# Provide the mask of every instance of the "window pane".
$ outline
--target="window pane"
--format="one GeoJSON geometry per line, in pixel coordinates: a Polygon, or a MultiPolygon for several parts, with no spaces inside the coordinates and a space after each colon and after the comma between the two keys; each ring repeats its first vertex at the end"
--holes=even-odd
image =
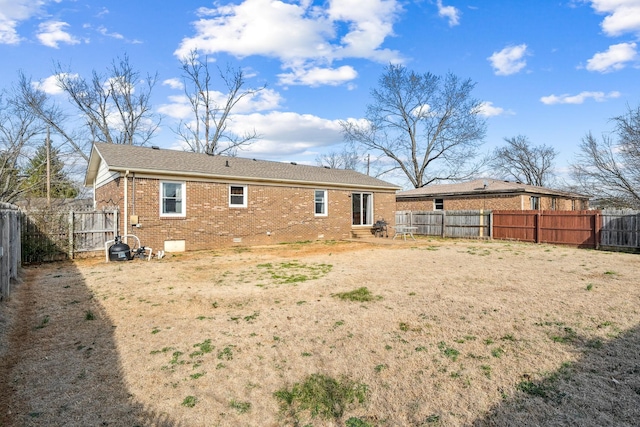
{"type": "Polygon", "coordinates": [[[316,190],[315,193],[315,214],[321,215],[326,213],[325,208],[325,191],[321,190],[320,191],[316,190]]]}
{"type": "Polygon", "coordinates": [[[162,208],[162,214],[183,214],[183,205],[182,190],[183,184],[179,183],[170,183],[164,182],[162,185],[162,198],[161,202],[162,208]]]}
{"type": "Polygon", "coordinates": [[[230,205],[235,206],[245,206],[245,187],[241,186],[230,186],[230,197],[229,201],[230,205]]]}
{"type": "Polygon", "coordinates": [[[180,184],[170,183],[163,183],[164,197],[179,197],[180,188],[181,186],[180,184]]]}

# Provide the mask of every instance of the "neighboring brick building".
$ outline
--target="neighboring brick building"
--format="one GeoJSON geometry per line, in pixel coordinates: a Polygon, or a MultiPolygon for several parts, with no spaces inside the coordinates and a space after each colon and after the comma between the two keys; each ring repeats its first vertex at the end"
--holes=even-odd
{"type": "Polygon", "coordinates": [[[396,198],[398,211],[464,210],[588,210],[588,197],[583,195],[513,182],[491,179],[478,179],[472,181],[454,184],[432,185],[397,193],[396,198]]]}
{"type": "Polygon", "coordinates": [[[224,246],[268,244],[306,240],[347,238],[359,230],[370,230],[373,223],[382,218],[393,225],[397,186],[354,171],[233,157],[213,156],[189,152],[123,145],[96,143],[92,150],[84,185],[94,189],[94,209],[117,208],[120,213],[119,234],[135,234],[145,246],[168,251],[211,249],[224,246]]]}

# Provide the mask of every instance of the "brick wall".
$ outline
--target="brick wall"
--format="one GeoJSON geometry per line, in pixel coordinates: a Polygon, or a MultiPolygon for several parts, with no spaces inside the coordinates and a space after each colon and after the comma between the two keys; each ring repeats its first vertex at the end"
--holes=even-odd
{"type": "MultiPolygon", "coordinates": [[[[531,195],[508,194],[510,195],[494,196],[455,197],[443,198],[443,204],[444,210],[531,210],[531,195]]],[[[434,197],[427,198],[419,198],[408,200],[399,199],[397,203],[397,210],[400,211],[420,210],[425,211],[430,211],[434,210],[434,197]]],[[[561,197],[555,197],[556,201],[556,205],[555,210],[577,210],[588,209],[588,203],[580,200],[561,197]]],[[[552,201],[553,197],[547,196],[540,196],[540,209],[545,210],[552,210],[552,201]]]]}
{"type": "MultiPolygon", "coordinates": [[[[184,240],[187,251],[237,245],[257,245],[317,239],[335,240],[351,237],[351,191],[327,189],[328,216],[314,216],[314,189],[325,190],[321,187],[284,187],[247,184],[248,201],[246,208],[229,207],[228,198],[229,184],[191,181],[186,182],[186,218],[169,218],[160,216],[159,179],[128,178],[128,216],[137,215],[141,228],[129,227],[129,234],[136,234],[144,245],[155,249],[164,249],[164,242],[168,240],[184,240]]],[[[123,178],[118,182],[112,182],[96,190],[96,204],[98,209],[118,206],[122,216],[120,230],[123,235],[123,224],[129,220],[124,218],[124,205],[123,178]]],[[[395,193],[374,193],[374,221],[382,217],[393,224],[395,208],[395,193]]]]}

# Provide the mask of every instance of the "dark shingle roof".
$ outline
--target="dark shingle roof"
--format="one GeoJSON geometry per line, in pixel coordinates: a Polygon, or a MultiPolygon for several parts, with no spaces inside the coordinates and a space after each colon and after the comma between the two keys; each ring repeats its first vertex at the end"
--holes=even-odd
{"type": "Polygon", "coordinates": [[[387,190],[399,190],[398,186],[354,171],[288,163],[222,156],[211,156],[199,153],[125,145],[97,143],[93,147],[84,185],[89,185],[96,176],[101,158],[107,165],[110,170],[175,176],[207,178],[225,178],[233,180],[318,184],[352,187],[377,188],[387,190]]]}
{"type": "Polygon", "coordinates": [[[588,198],[588,196],[536,186],[515,182],[492,179],[479,179],[460,183],[435,185],[430,185],[420,188],[404,191],[397,193],[397,199],[440,196],[457,196],[481,194],[510,193],[530,193],[543,195],[562,196],[576,198],[588,198]]]}

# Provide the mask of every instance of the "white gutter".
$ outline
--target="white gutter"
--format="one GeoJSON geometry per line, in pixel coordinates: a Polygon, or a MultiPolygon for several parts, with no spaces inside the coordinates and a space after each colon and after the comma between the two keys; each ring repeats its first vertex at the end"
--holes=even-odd
{"type": "Polygon", "coordinates": [[[128,215],[128,180],[129,170],[126,170],[124,174],[124,211],[123,226],[123,230],[122,234],[124,237],[124,243],[127,243],[128,225],[128,220],[129,222],[128,215]]]}

